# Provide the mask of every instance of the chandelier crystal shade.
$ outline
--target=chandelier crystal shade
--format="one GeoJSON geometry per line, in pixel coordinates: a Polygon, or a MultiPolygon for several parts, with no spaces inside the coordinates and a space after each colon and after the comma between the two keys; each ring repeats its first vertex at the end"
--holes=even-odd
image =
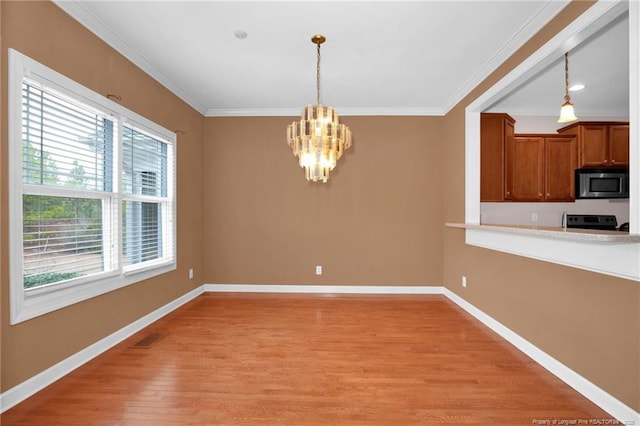
{"type": "Polygon", "coordinates": [[[351,133],[348,127],[339,123],[338,114],[334,108],[320,104],[320,46],[326,39],[321,35],[314,35],[311,40],[317,45],[317,104],[304,107],[299,121],[292,122],[287,129],[287,137],[288,143],[294,155],[298,157],[299,165],[305,169],[306,180],[314,182],[321,181],[325,184],[329,178],[329,174],[335,167],[345,150],[352,146],[351,133]]]}
{"type": "Polygon", "coordinates": [[[560,112],[560,116],[557,123],[566,123],[571,122],[577,120],[574,110],[574,104],[571,102],[569,94],[568,54],[566,51],[565,55],[565,95],[564,100],[566,101],[562,104],[560,112]]]}

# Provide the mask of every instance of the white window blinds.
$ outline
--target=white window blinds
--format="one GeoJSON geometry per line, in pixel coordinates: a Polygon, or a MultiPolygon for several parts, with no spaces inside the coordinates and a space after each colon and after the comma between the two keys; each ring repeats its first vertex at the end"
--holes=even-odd
{"type": "Polygon", "coordinates": [[[167,229],[169,224],[165,222],[171,219],[167,212],[170,208],[167,192],[168,156],[170,149],[167,143],[126,126],[123,130],[123,168],[122,179],[123,201],[122,205],[124,238],[123,243],[124,266],[132,265],[164,257],[167,248],[163,245],[163,230],[167,229]]]}
{"type": "Polygon", "coordinates": [[[110,191],[112,185],[114,124],[106,115],[50,91],[46,91],[28,82],[22,83],[22,168],[23,194],[22,198],[23,220],[23,286],[27,289],[49,285],[108,271],[112,265],[104,261],[111,257],[104,245],[104,235],[111,227],[104,221],[103,209],[109,209],[109,200],[94,192],[110,191]],[[56,191],[45,191],[41,187],[56,187],[56,191]]]}
{"type": "Polygon", "coordinates": [[[114,122],[105,115],[68,100],[57,94],[44,91],[25,82],[22,87],[23,183],[103,191],[110,191],[112,181],[114,122]]]}

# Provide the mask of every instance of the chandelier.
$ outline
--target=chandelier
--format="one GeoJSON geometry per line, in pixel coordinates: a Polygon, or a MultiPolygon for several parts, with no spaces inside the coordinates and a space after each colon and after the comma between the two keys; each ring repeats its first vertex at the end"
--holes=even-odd
{"type": "Polygon", "coordinates": [[[560,116],[557,123],[566,123],[571,122],[577,120],[577,117],[575,115],[573,104],[570,100],[569,91],[569,82],[568,55],[567,51],[564,56],[565,62],[565,102],[561,105],[560,116]]]}
{"type": "Polygon", "coordinates": [[[348,127],[339,123],[338,115],[334,108],[320,104],[320,45],[327,40],[323,35],[315,35],[310,39],[317,47],[317,67],[316,90],[317,100],[316,105],[308,105],[303,108],[300,120],[292,122],[287,129],[287,137],[288,143],[294,155],[298,157],[300,166],[305,169],[306,180],[314,182],[321,181],[325,184],[328,180],[330,171],[334,169],[343,152],[351,146],[351,133],[348,127]]]}

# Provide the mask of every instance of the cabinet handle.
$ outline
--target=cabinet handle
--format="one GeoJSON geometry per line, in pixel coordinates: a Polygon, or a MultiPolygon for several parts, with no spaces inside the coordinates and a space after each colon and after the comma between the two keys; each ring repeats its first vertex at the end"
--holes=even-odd
{"type": "Polygon", "coordinates": [[[611,164],[615,164],[616,161],[615,160],[611,160],[611,164]]]}

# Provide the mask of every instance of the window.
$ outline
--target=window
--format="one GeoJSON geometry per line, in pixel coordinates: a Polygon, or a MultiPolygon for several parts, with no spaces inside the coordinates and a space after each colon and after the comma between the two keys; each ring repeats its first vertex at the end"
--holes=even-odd
{"type": "Polygon", "coordinates": [[[11,322],[16,323],[170,270],[175,269],[175,134],[118,105],[15,51],[10,49],[9,103],[10,155],[10,194],[11,322]]]}

